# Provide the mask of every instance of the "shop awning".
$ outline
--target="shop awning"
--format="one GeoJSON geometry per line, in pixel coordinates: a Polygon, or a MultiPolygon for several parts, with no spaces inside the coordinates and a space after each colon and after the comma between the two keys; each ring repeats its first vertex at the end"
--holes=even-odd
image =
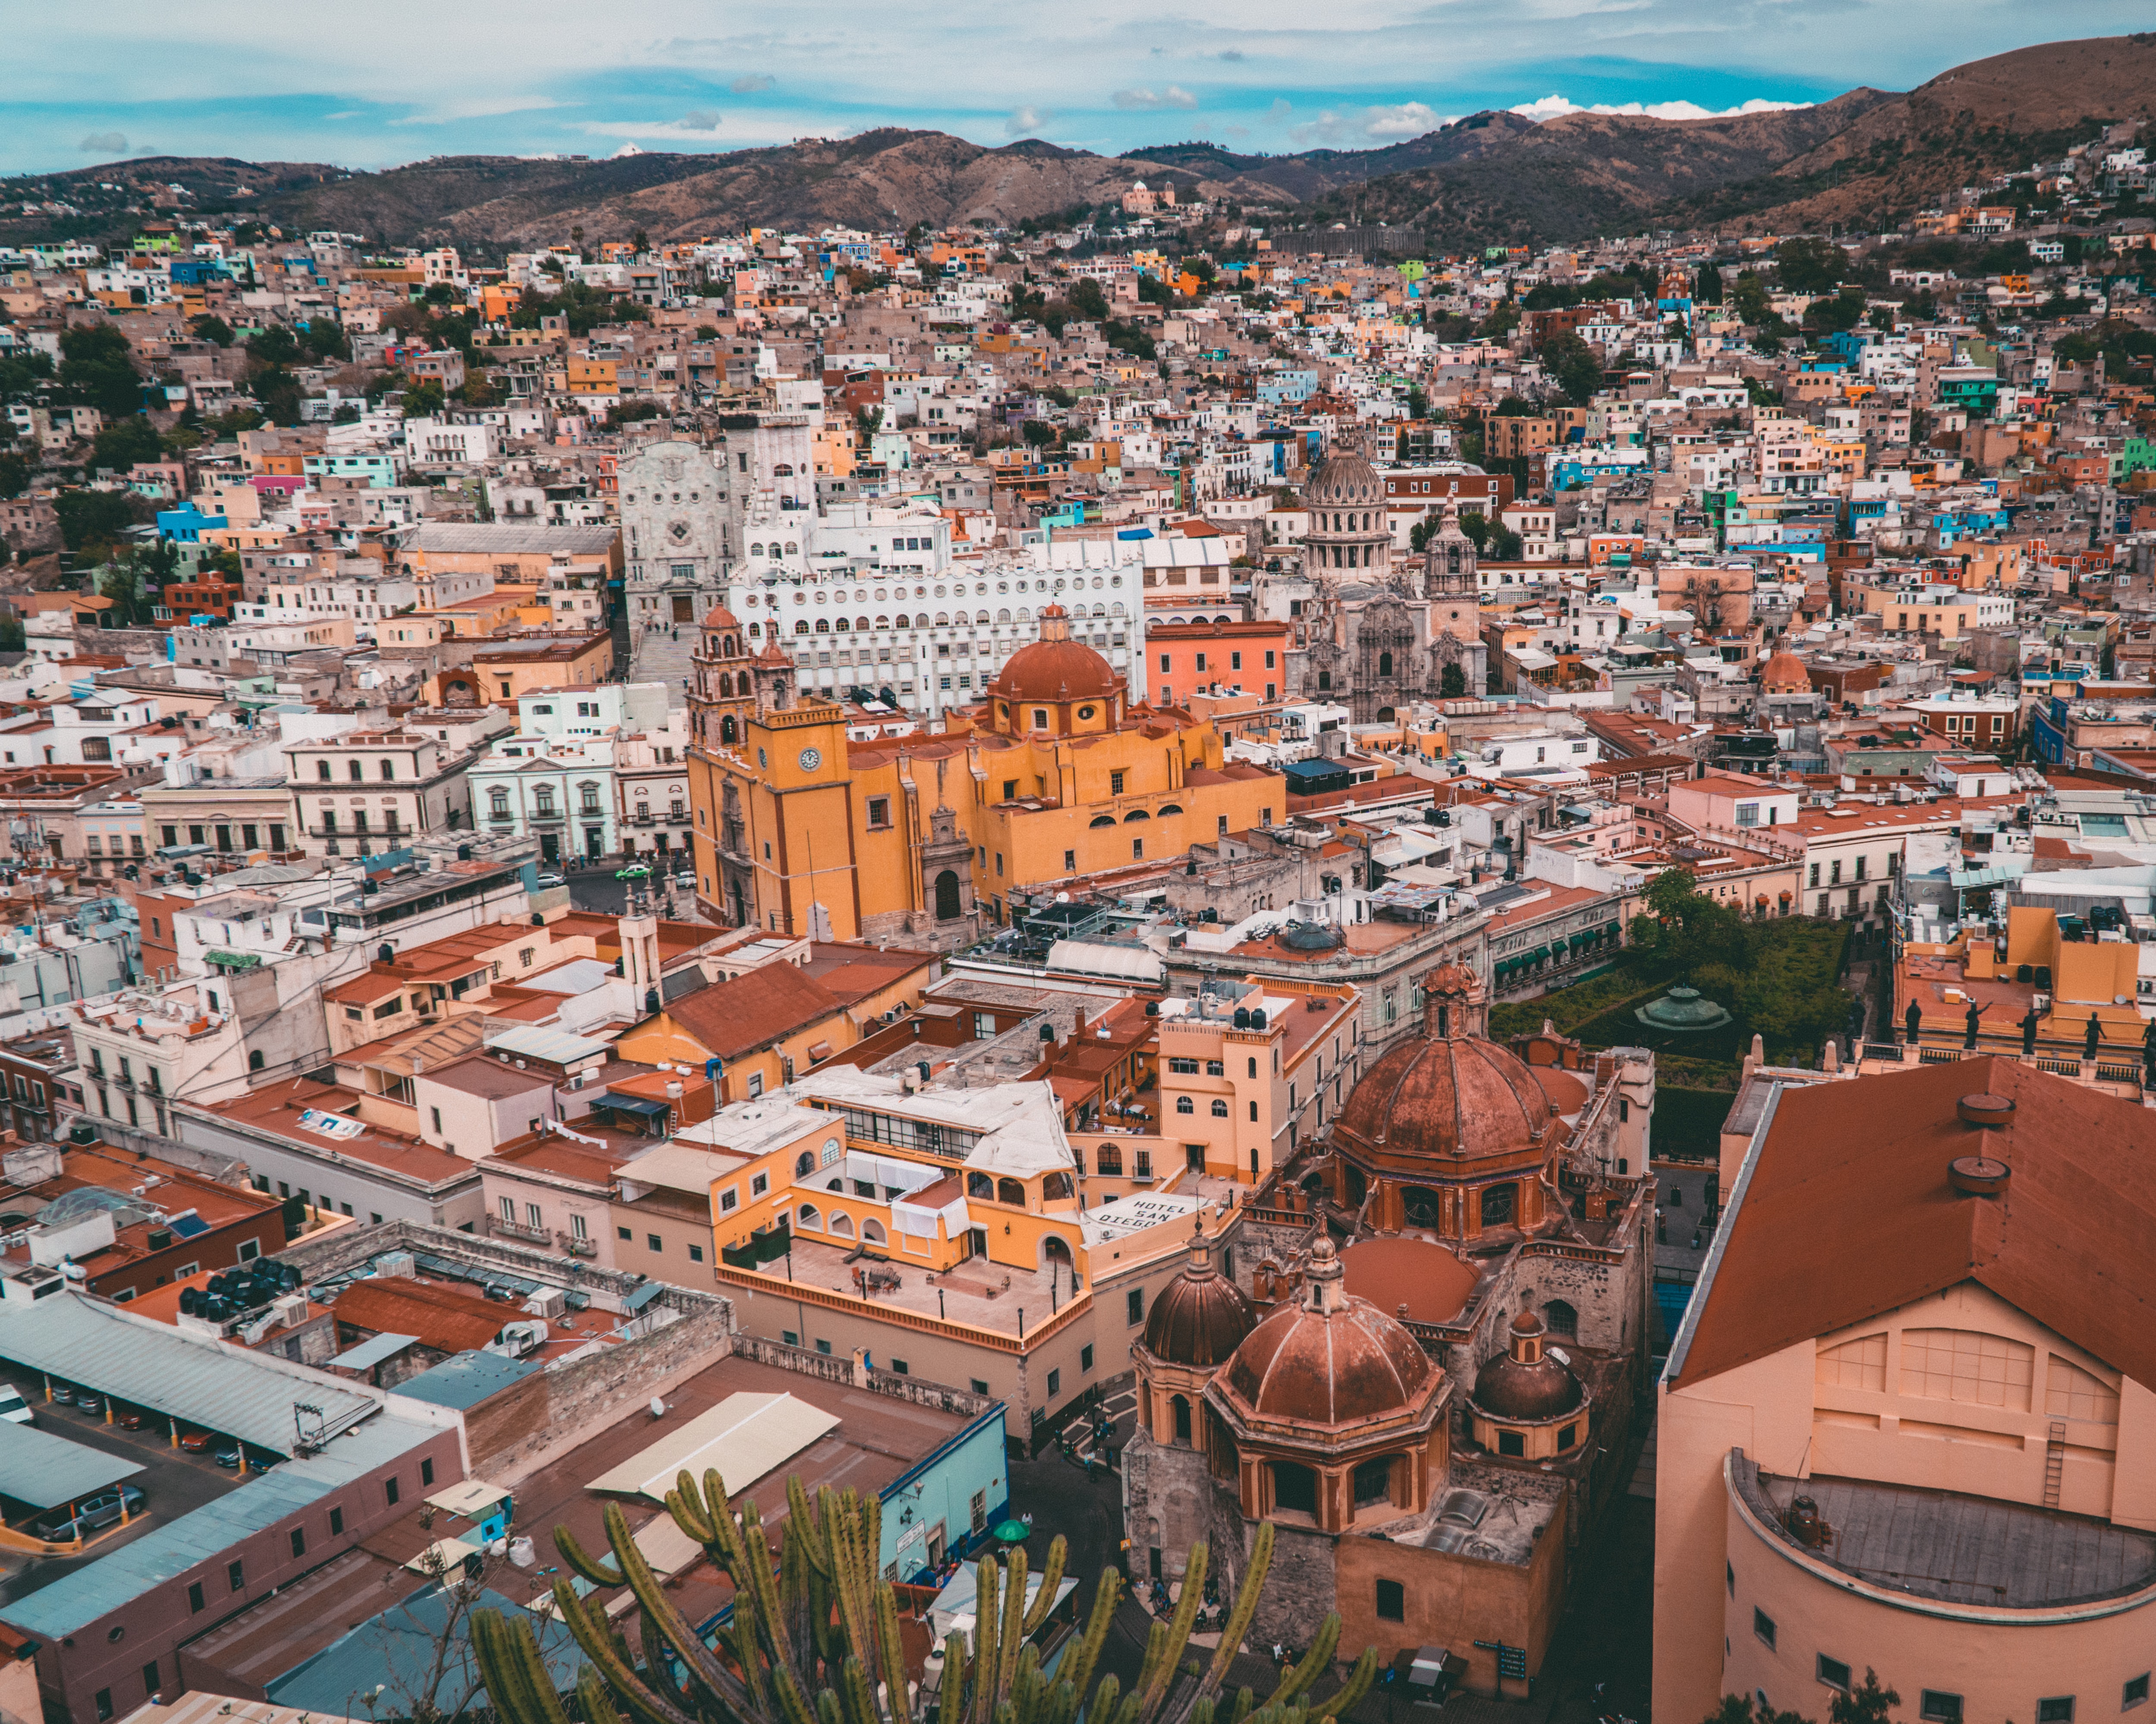
{"type": "Polygon", "coordinates": [[[222,949],[212,949],[204,953],[205,961],[210,964],[227,970],[244,971],[260,967],[261,960],[258,955],[240,953],[222,949]]]}

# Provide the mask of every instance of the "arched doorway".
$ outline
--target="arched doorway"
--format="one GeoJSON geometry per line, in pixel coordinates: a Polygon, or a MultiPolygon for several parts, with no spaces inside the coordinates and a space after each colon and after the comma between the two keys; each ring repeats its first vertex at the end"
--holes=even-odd
{"type": "Polygon", "coordinates": [[[962,914],[959,878],[954,870],[946,870],[937,875],[935,881],[936,913],[938,921],[957,920],[962,914]]]}

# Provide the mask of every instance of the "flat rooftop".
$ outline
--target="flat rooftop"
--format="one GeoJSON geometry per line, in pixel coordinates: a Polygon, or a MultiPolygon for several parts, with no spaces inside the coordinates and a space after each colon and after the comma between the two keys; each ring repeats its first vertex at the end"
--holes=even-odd
{"type": "Polygon", "coordinates": [[[1952,1604],[2011,1609],[2061,1607],[2120,1596],[2156,1581],[2156,1534],[2061,1511],[1949,1492],[1818,1476],[1801,1480],[1766,1474],[1740,1454],[1733,1461],[1736,1485],[1752,1511],[1793,1546],[1782,1517],[1798,1494],[1811,1496],[1832,1533],[1825,1547],[1808,1554],[1873,1585],[1952,1604]]]}
{"type": "MultiPolygon", "coordinates": [[[[1016,1337],[1022,1310],[1032,1327],[1045,1323],[1052,1316],[1050,1274],[1043,1270],[1025,1270],[974,1257],[942,1274],[900,1259],[857,1265],[896,1271],[897,1286],[877,1286],[867,1302],[1016,1337]]],[[[853,1280],[856,1264],[846,1260],[858,1247],[853,1240],[834,1246],[795,1229],[792,1236],[790,1281],[857,1297],[862,1293],[853,1280]]],[[[783,1292],[788,1280],[787,1259],[780,1256],[754,1272],[783,1292]]],[[[1069,1303],[1073,1295],[1068,1269],[1059,1273],[1052,1301],[1056,1310],[1069,1303]]]]}

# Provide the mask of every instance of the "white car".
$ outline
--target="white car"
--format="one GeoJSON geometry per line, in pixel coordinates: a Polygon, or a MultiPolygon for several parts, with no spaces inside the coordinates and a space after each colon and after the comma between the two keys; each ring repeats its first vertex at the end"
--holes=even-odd
{"type": "Polygon", "coordinates": [[[0,1384],[0,1419],[27,1425],[34,1424],[34,1414],[18,1390],[10,1385],[0,1384]]]}

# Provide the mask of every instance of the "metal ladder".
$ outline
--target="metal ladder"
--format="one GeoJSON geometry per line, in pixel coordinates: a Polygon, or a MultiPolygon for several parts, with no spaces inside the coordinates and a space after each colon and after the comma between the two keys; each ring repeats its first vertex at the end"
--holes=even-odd
{"type": "Polygon", "coordinates": [[[2065,1447],[2066,1428],[2063,1422],[2054,1420],[2048,1426],[2043,1501],[2046,1508],[2057,1509],[2060,1506],[2065,1447]]]}

